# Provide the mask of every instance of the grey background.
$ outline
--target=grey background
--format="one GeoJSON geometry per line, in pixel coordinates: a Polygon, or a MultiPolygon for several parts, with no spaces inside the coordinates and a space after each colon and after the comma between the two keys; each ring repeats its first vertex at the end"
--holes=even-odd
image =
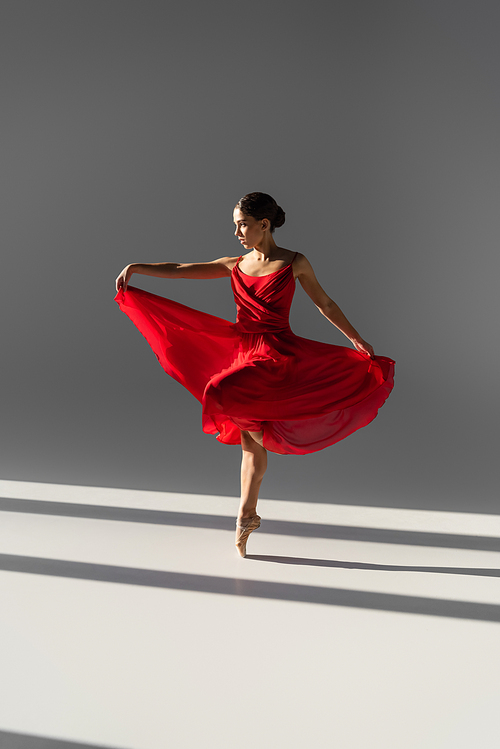
{"type": "MultiPolygon", "coordinates": [[[[377,352],[397,359],[397,387],[373,424],[328,450],[306,457],[272,456],[261,495],[273,498],[486,512],[497,512],[499,147],[500,107],[498,82],[500,7],[496,2],[435,1],[233,2],[4,0],[0,12],[2,168],[2,365],[1,472],[2,478],[238,495],[239,448],[225,446],[201,432],[200,404],[162,371],[145,341],[113,302],[115,277],[127,262],[193,261],[240,253],[232,227],[232,207],[241,196],[254,189],[271,193],[287,212],[287,224],[275,234],[279,245],[307,254],[323,286],[377,352]]],[[[228,281],[168,281],[135,276],[134,284],[231,320],[235,309],[228,281]]],[[[292,313],[292,327],[298,335],[343,344],[344,340],[298,287],[292,313]]]]}

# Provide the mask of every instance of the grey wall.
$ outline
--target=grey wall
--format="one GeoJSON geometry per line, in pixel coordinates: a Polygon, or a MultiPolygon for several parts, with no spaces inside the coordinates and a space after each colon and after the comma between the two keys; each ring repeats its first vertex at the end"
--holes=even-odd
{"type": "MultiPolygon", "coordinates": [[[[201,432],[200,405],[161,370],[144,340],[113,302],[115,277],[128,261],[193,261],[240,253],[232,232],[232,207],[242,195],[255,189],[270,192],[287,211],[287,223],[275,236],[281,245],[308,255],[323,285],[377,352],[397,359],[397,387],[375,422],[333,448],[304,458],[272,456],[262,495],[277,498],[496,512],[498,385],[497,301],[500,157],[499,44],[500,7],[497,2],[348,0],[344,2],[131,2],[127,0],[3,0],[0,13],[2,156],[2,388],[1,457],[3,478],[237,495],[240,449],[221,445],[201,432]]],[[[235,315],[228,281],[169,281],[135,277],[135,284],[230,320],[235,315]]],[[[294,303],[291,326],[299,335],[342,344],[343,340],[299,288],[294,303]]]]}

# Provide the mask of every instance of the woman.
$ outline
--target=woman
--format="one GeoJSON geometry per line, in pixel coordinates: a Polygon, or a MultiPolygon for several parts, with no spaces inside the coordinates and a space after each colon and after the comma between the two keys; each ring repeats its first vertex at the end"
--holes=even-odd
{"type": "Polygon", "coordinates": [[[219,442],[242,445],[241,498],[237,522],[236,546],[241,556],[245,556],[248,537],[260,524],[257,508],[258,494],[267,465],[267,450],[283,454],[304,454],[323,449],[372,421],[393,387],[394,361],[374,355],[373,347],[363,339],[319,284],[305,255],[276,246],[273,234],[285,221],[285,214],[272,197],[264,193],[249,193],[237,203],[233,215],[236,236],[247,254],[237,257],[224,257],[206,263],[134,263],[126,266],[116,280],[117,302],[146,338],[166,372],[183,384],[203,405],[203,431],[216,435],[219,442]],[[170,278],[208,279],[230,277],[237,308],[236,324],[129,286],[132,273],[170,278]],[[296,337],[289,327],[288,316],[297,278],[320,312],[350,340],[355,350],[296,337]]]}

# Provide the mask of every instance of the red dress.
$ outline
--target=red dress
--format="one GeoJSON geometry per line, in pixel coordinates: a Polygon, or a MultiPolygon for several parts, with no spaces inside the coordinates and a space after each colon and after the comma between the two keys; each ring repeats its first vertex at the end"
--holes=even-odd
{"type": "Polygon", "coordinates": [[[231,283],[237,308],[237,321],[233,323],[139,289],[129,286],[126,292],[120,290],[115,298],[121,309],[134,323],[147,340],[165,371],[190,391],[203,404],[202,423],[204,432],[216,435],[219,441],[228,444],[241,444],[240,429],[263,432],[263,446],[273,452],[283,454],[308,454],[331,445],[372,421],[393,387],[394,361],[378,355],[373,359],[353,349],[298,337],[291,331],[288,318],[295,287],[292,264],[265,276],[255,277],[244,274],[236,263],[231,275],[231,283]]]}

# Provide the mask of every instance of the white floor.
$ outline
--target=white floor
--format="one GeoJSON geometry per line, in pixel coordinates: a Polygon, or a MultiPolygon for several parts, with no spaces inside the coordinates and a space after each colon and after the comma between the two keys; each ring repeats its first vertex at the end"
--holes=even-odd
{"type": "Polygon", "coordinates": [[[495,516],[355,507],[261,500],[262,527],[248,541],[249,558],[239,559],[234,548],[235,498],[0,481],[0,749],[57,749],[70,746],[133,749],[253,748],[266,749],[499,749],[498,707],[500,698],[500,518],[495,516]]]}

